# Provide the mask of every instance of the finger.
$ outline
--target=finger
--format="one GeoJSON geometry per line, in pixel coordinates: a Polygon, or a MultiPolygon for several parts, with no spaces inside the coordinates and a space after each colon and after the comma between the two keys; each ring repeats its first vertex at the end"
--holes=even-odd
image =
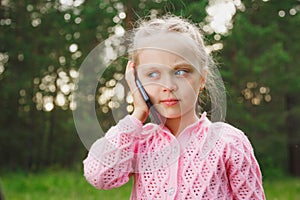
{"type": "Polygon", "coordinates": [[[134,91],[136,89],[135,80],[134,65],[135,64],[131,61],[128,61],[126,68],[125,77],[126,80],[131,90],[134,91]]]}
{"type": "Polygon", "coordinates": [[[126,69],[126,73],[125,78],[133,96],[134,100],[134,104],[137,105],[138,105],[142,104],[144,107],[144,103],[146,105],[142,96],[139,90],[138,91],[138,86],[136,85],[135,78],[135,67],[133,62],[132,61],[128,61],[126,69]]]}
{"type": "Polygon", "coordinates": [[[135,69],[134,62],[130,61],[129,60],[126,67],[125,78],[126,80],[131,92],[133,99],[134,108],[134,112],[131,114],[143,122],[145,121],[149,113],[149,110],[146,103],[141,94],[136,84],[135,79],[135,69]]]}
{"type": "Polygon", "coordinates": [[[134,63],[133,62],[129,60],[127,63],[126,70],[125,74],[126,72],[126,74],[130,73],[131,74],[133,72],[134,68],[134,63]]]}

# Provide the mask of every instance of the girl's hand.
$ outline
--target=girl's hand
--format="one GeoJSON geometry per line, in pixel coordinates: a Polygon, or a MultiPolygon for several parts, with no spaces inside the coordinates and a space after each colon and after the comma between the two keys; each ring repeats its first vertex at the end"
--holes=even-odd
{"type": "Polygon", "coordinates": [[[132,61],[128,61],[126,68],[125,77],[125,78],[130,89],[131,90],[134,102],[134,111],[132,114],[132,116],[139,120],[143,123],[147,118],[149,113],[149,110],[140,92],[139,91],[137,86],[135,82],[134,64],[132,61]]]}

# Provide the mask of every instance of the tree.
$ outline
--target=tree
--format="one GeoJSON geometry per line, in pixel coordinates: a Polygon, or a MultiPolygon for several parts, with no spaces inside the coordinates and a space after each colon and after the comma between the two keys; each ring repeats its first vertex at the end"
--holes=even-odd
{"type": "Polygon", "coordinates": [[[300,73],[299,68],[295,67],[299,64],[299,59],[296,55],[299,50],[299,46],[294,44],[300,39],[299,35],[295,29],[299,20],[299,6],[297,1],[284,1],[286,2],[272,1],[260,1],[244,2],[246,8],[244,12],[237,15],[235,19],[235,24],[230,36],[226,38],[222,55],[224,66],[227,75],[226,79],[232,87],[230,91],[230,110],[234,106],[238,105],[239,111],[234,112],[230,112],[230,120],[238,123],[240,127],[245,127],[255,144],[264,169],[277,168],[285,168],[289,167],[289,172],[294,175],[299,175],[299,158],[294,155],[299,151],[300,134],[295,122],[299,120],[299,96],[298,92],[300,83],[297,77],[300,73]],[[284,165],[288,162],[287,157],[289,157],[289,166],[284,165]],[[283,149],[278,152],[278,148],[283,149]]]}
{"type": "MultiPolygon", "coordinates": [[[[207,12],[207,6],[213,1],[183,0],[169,1],[165,0],[139,1],[108,0],[102,1],[64,1],[15,1],[0,1],[0,109],[2,113],[0,117],[0,152],[1,156],[0,165],[13,168],[36,169],[46,166],[57,164],[64,166],[70,166],[81,161],[86,152],[77,135],[71,111],[76,107],[71,102],[74,82],[78,76],[78,69],[86,56],[94,47],[119,30],[130,30],[134,25],[135,21],[146,16],[159,16],[168,12],[188,18],[203,28],[209,45],[215,43],[224,45],[223,50],[215,53],[221,66],[220,70],[228,90],[228,121],[244,130],[253,142],[263,169],[286,168],[287,155],[290,155],[290,173],[299,174],[299,160],[297,156],[299,149],[299,128],[292,124],[299,121],[299,84],[298,73],[299,58],[295,56],[299,49],[299,45],[295,45],[299,38],[297,31],[297,23],[299,19],[299,4],[296,0],[280,1],[244,1],[244,11],[235,13],[234,26],[226,33],[217,33],[207,26],[211,18],[207,12]],[[274,154],[277,148],[287,149],[274,154]]],[[[99,83],[95,101],[106,91],[113,89],[118,81],[121,82],[126,62],[126,58],[119,58],[105,73],[99,83]]],[[[114,99],[108,98],[101,104],[97,104],[98,119],[105,129],[113,124],[111,103],[114,99]]],[[[239,4],[239,10],[243,10],[243,5],[239,4]]],[[[124,83],[126,95],[127,90],[124,83]]]]}
{"type": "MultiPolygon", "coordinates": [[[[0,108],[2,112],[0,119],[1,128],[0,141],[1,166],[13,168],[36,169],[54,164],[70,165],[81,160],[81,156],[85,151],[77,136],[71,113],[71,92],[76,76],[76,71],[91,49],[108,37],[113,34],[117,26],[131,28],[131,24],[140,16],[151,14],[156,15],[168,10],[173,11],[183,4],[182,2],[152,1],[146,2],[142,1],[138,3],[131,1],[89,1],[78,3],[77,1],[61,3],[61,1],[1,1],[0,14],[0,42],[0,89],[1,93],[0,100],[0,108]]],[[[99,120],[108,128],[111,124],[111,113],[104,114],[99,108],[99,120]]],[[[115,72],[112,70],[107,72],[106,79],[100,83],[99,87],[106,85],[106,82],[111,80],[115,72]]],[[[119,71],[124,70],[125,63],[119,71]]],[[[192,4],[196,6],[196,1],[192,4]]]]}

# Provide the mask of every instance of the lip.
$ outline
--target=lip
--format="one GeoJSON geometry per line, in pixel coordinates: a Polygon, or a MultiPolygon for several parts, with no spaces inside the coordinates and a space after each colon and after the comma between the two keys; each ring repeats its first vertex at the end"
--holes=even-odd
{"type": "Polygon", "coordinates": [[[179,103],[179,100],[177,99],[164,99],[166,100],[161,100],[161,104],[162,103],[167,106],[171,106],[175,105],[179,103]]]}

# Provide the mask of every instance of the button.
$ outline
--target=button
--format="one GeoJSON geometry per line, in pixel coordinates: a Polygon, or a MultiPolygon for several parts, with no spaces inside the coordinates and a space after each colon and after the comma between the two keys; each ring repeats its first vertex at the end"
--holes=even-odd
{"type": "Polygon", "coordinates": [[[173,147],[172,152],[172,153],[176,154],[178,150],[177,147],[173,147]]]}
{"type": "Polygon", "coordinates": [[[169,189],[168,190],[168,195],[171,196],[173,195],[175,191],[174,187],[173,187],[169,189]]]}

